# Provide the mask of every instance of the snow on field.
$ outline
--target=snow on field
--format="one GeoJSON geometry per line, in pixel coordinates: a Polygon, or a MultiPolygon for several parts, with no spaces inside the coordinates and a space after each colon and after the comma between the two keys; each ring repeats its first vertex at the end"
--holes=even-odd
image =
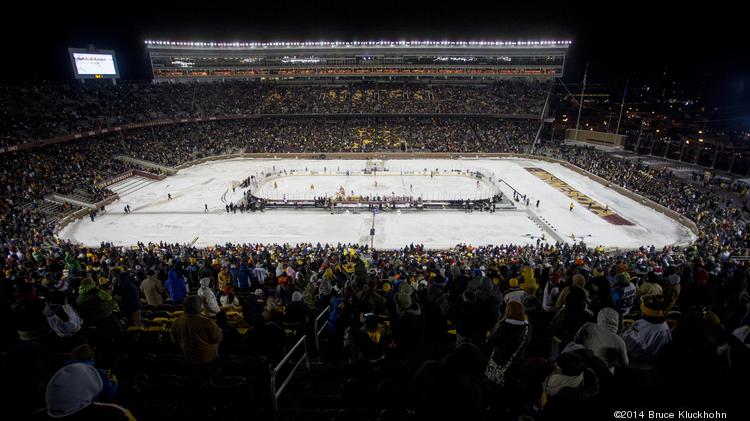
{"type": "MultiPolygon", "coordinates": [[[[501,187],[506,196],[512,196],[511,186],[531,199],[529,207],[517,202],[517,209],[499,211],[492,214],[475,212],[470,214],[454,210],[393,213],[383,212],[374,216],[376,233],[373,244],[378,248],[396,248],[411,243],[423,243],[430,248],[448,248],[458,243],[485,244],[532,244],[543,234],[548,241],[559,239],[569,242],[582,239],[588,244],[627,248],[649,245],[661,246],[692,241],[695,237],[688,229],[670,218],[557,164],[540,161],[512,159],[421,160],[389,160],[386,164],[392,175],[362,176],[321,176],[299,175],[276,178],[277,188],[273,190],[272,181],[260,187],[274,191],[268,194],[313,195],[335,192],[342,185],[358,194],[405,193],[409,184],[413,184],[414,194],[423,193],[425,197],[485,197],[492,187],[484,182],[477,188],[475,179],[458,175],[441,175],[430,179],[429,175],[399,175],[426,169],[479,171],[509,183],[501,187]],[[613,225],[578,204],[569,212],[570,198],[527,171],[527,167],[542,168],[635,224],[631,226],[613,225]],[[310,184],[315,184],[315,194],[311,194],[310,184]]],[[[273,170],[324,171],[360,172],[365,167],[365,161],[235,159],[202,164],[182,170],[162,181],[139,186],[127,192],[93,223],[87,218],[71,224],[60,233],[60,237],[92,246],[105,241],[120,245],[131,245],[139,241],[191,242],[196,238],[198,247],[231,242],[343,242],[370,243],[369,230],[373,223],[373,215],[368,212],[341,214],[331,214],[322,210],[268,210],[262,213],[226,214],[223,200],[237,202],[243,196],[243,189],[231,190],[241,179],[273,170]],[[129,203],[133,213],[125,215],[122,208],[129,203]]]]}

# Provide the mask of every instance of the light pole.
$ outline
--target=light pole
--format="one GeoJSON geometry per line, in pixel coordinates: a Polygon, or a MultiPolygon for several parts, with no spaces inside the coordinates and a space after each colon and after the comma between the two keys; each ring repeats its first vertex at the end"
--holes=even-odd
{"type": "Polygon", "coordinates": [[[583,78],[581,97],[579,104],[579,108],[577,117],[575,137],[574,140],[577,141],[578,133],[579,129],[580,119],[584,97],[587,75],[588,63],[587,61],[583,78]]]}
{"type": "Polygon", "coordinates": [[[620,112],[619,114],[617,126],[615,134],[618,135],[619,133],[620,124],[623,111],[624,107],[625,99],[627,93],[627,89],[629,80],[626,80],[625,90],[624,91],[622,99],[620,112]]]}

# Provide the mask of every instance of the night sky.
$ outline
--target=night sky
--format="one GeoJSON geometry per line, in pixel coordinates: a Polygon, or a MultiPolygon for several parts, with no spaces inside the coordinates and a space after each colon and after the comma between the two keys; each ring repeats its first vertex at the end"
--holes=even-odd
{"type": "Polygon", "coordinates": [[[738,5],[713,7],[713,2],[697,5],[688,2],[658,7],[657,2],[600,2],[596,4],[567,5],[562,2],[546,5],[540,2],[513,2],[497,1],[484,5],[474,2],[413,2],[402,1],[350,1],[342,4],[328,1],[299,3],[270,1],[259,7],[248,2],[227,6],[228,2],[168,2],[173,7],[155,6],[155,2],[102,2],[91,4],[75,2],[53,5],[30,4],[8,12],[2,28],[7,55],[0,70],[0,80],[11,81],[46,80],[70,80],[73,76],[65,49],[93,44],[99,48],[116,50],[121,77],[130,80],[148,80],[149,72],[143,40],[150,39],[209,41],[329,41],[422,39],[441,40],[514,40],[573,39],[565,80],[572,83],[580,81],[585,63],[589,61],[589,81],[619,85],[626,78],[651,78],[665,70],[712,104],[735,105],[750,104],[750,49],[747,44],[745,13],[738,5]]]}

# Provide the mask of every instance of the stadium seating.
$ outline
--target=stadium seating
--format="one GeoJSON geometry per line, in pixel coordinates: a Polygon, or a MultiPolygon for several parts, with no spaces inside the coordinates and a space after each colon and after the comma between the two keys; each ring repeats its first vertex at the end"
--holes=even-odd
{"type": "Polygon", "coordinates": [[[727,408],[740,403],[744,389],[731,386],[745,379],[750,363],[747,285],[749,277],[746,192],[678,178],[668,171],[616,158],[594,149],[541,144],[535,153],[556,156],[684,215],[699,226],[698,241],[687,247],[651,247],[610,252],[584,243],[486,246],[459,245],[439,252],[414,243],[399,250],[372,250],[364,245],[224,244],[202,249],[189,244],[141,243],[131,249],[106,244],[90,249],[54,237],[55,222],[80,209],[49,201],[49,193],[69,194],[94,203],[114,193],[95,184],[132,167],[112,157],[120,153],[170,166],[213,155],[232,152],[343,151],[398,151],[404,139],[412,150],[464,152],[527,152],[538,122],[527,118],[488,117],[492,114],[534,114],[545,87],[511,82],[487,88],[413,87],[292,88],[239,82],[225,84],[119,85],[111,90],[49,86],[3,88],[4,136],[16,140],[52,137],[90,128],[152,119],[265,112],[278,114],[307,113],[446,113],[452,116],[395,117],[261,118],[165,124],[0,155],[0,177],[4,191],[0,200],[0,310],[4,316],[0,358],[4,397],[11,398],[11,419],[46,419],[45,387],[58,370],[82,361],[117,382],[117,394],[107,399],[129,410],[138,419],[423,420],[444,416],[477,419],[606,419],[613,408],[666,407],[727,408]],[[229,305],[206,325],[221,330],[222,341],[205,345],[202,351],[218,349],[218,363],[192,364],[174,332],[182,321],[191,317],[196,294],[207,317],[209,296],[238,298],[239,306],[229,305]],[[165,287],[162,305],[148,305],[138,291],[148,278],[165,287]],[[507,383],[493,384],[484,373],[489,357],[502,369],[507,383]],[[30,97],[39,101],[23,116],[12,108],[30,97]],[[239,284],[239,267],[249,267],[249,286],[239,284]],[[186,286],[188,298],[182,304],[179,285],[186,286]],[[91,345],[91,353],[81,351],[81,344],[91,345]]]}

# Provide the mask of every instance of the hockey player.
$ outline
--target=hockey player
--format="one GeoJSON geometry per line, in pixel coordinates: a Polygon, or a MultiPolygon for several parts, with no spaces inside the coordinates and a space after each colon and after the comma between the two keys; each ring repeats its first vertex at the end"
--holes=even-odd
{"type": "Polygon", "coordinates": [[[207,213],[208,212],[208,208],[207,204],[204,204],[204,213],[207,213]]]}
{"type": "Polygon", "coordinates": [[[571,211],[572,213],[573,207],[574,206],[572,202],[571,202],[569,206],[569,211],[571,211]]]}
{"type": "Polygon", "coordinates": [[[172,200],[172,198],[171,193],[168,193],[168,200],[172,200]]]}

